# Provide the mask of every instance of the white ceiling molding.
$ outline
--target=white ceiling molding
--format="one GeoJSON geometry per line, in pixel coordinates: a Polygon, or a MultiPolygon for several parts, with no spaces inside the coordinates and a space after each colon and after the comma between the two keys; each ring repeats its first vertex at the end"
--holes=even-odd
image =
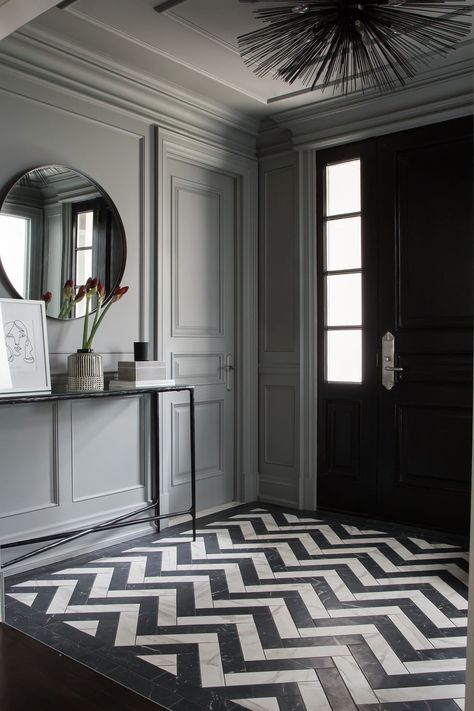
{"type": "Polygon", "coordinates": [[[274,125],[291,130],[295,147],[299,149],[321,148],[393,132],[472,114],[474,107],[473,65],[470,48],[467,57],[439,71],[427,71],[405,87],[383,95],[376,93],[330,98],[325,102],[269,114],[274,125]]]}
{"type": "Polygon", "coordinates": [[[0,2],[0,40],[6,37],[41,14],[58,4],[59,0],[4,0],[0,2]]]}
{"type": "Polygon", "coordinates": [[[3,69],[21,73],[31,81],[47,83],[56,90],[79,95],[99,105],[114,109],[140,119],[179,131],[203,140],[219,137],[223,144],[241,155],[254,156],[256,136],[259,128],[259,121],[242,113],[237,112],[149,76],[144,76],[112,61],[73,45],[68,41],[31,27],[3,40],[0,46],[0,63],[3,69]]]}

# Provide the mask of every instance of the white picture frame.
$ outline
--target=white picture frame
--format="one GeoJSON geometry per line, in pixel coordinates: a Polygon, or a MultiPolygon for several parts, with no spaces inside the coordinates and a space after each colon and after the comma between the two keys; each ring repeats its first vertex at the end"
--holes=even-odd
{"type": "Polygon", "coordinates": [[[0,397],[16,394],[36,394],[50,391],[51,387],[46,319],[45,304],[40,300],[29,300],[5,298],[0,298],[0,397]]]}

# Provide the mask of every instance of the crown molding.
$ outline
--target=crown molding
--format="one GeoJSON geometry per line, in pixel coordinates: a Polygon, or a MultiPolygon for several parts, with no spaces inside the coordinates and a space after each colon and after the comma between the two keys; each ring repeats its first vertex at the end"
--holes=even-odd
{"type": "Polygon", "coordinates": [[[345,141],[356,140],[471,114],[473,110],[473,63],[471,57],[458,62],[441,72],[430,71],[401,89],[385,94],[375,93],[333,97],[313,105],[308,105],[271,114],[272,124],[292,131],[294,148],[303,149],[326,147],[345,141]]]}
{"type": "Polygon", "coordinates": [[[217,104],[148,75],[144,75],[98,54],[87,51],[44,30],[28,28],[17,32],[0,43],[0,55],[2,69],[21,73],[25,78],[42,82],[59,91],[80,96],[91,102],[127,115],[190,135],[198,139],[211,141],[217,138],[236,153],[254,156],[259,122],[250,116],[217,104]]]}
{"type": "MultiPolygon", "coordinates": [[[[207,71],[191,62],[183,60],[178,54],[170,53],[156,47],[149,43],[137,38],[132,35],[78,10],[74,9],[68,13],[103,31],[116,36],[141,48],[146,51],[169,60],[217,83],[249,98],[263,105],[267,105],[267,101],[263,96],[247,90],[241,86],[217,76],[212,72],[207,71]]],[[[205,31],[197,25],[180,17],[172,12],[165,12],[167,16],[175,22],[222,47],[233,54],[238,54],[235,49],[220,40],[217,36],[205,31]]]]}

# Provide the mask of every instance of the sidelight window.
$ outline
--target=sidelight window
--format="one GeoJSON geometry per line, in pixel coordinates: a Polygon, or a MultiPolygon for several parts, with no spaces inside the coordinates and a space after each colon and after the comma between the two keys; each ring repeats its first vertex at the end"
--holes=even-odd
{"type": "Polygon", "coordinates": [[[324,241],[324,263],[323,267],[324,295],[325,373],[327,382],[341,382],[362,383],[362,270],[361,247],[361,170],[360,159],[355,159],[325,166],[325,208],[323,221],[324,241]]]}
{"type": "MultiPolygon", "coordinates": [[[[93,209],[75,213],[75,223],[74,227],[75,239],[75,262],[74,266],[75,280],[77,286],[84,284],[93,274],[93,250],[94,220],[94,214],[93,209]]],[[[79,317],[85,315],[85,300],[77,304],[74,316],[79,317]]]]}

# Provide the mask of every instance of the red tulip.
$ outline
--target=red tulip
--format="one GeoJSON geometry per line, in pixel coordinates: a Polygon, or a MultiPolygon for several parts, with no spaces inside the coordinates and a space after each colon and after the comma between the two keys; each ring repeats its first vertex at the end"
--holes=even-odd
{"type": "Polygon", "coordinates": [[[101,302],[103,302],[106,296],[106,291],[104,286],[99,279],[98,283],[97,288],[98,297],[101,302]]]}
{"type": "Polygon", "coordinates": [[[81,301],[86,295],[86,287],[84,286],[80,286],[76,295],[74,299],[74,303],[77,303],[81,301]]]}
{"type": "Polygon", "coordinates": [[[90,297],[97,293],[97,289],[99,281],[97,277],[96,277],[92,279],[90,278],[86,284],[86,288],[87,292],[85,296],[90,297]]]}
{"type": "Polygon", "coordinates": [[[52,298],[52,292],[48,291],[46,291],[41,297],[41,298],[45,303],[47,305],[51,302],[52,298]]]}
{"type": "Polygon", "coordinates": [[[65,299],[70,299],[73,295],[74,284],[72,279],[68,279],[65,283],[63,287],[63,295],[65,299]]]}
{"type": "Polygon", "coordinates": [[[126,294],[130,287],[126,286],[122,287],[118,286],[115,290],[112,297],[112,303],[114,303],[119,300],[126,294]]]}

